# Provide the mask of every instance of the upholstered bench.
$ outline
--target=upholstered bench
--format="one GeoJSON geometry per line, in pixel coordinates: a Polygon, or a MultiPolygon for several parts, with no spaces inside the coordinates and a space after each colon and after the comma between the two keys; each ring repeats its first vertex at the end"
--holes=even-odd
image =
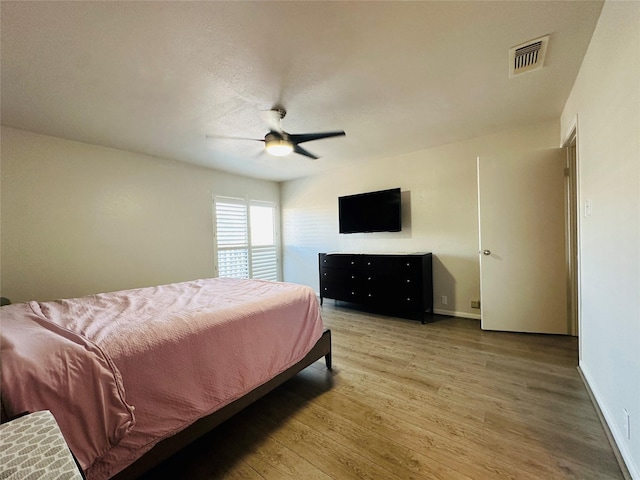
{"type": "Polygon", "coordinates": [[[0,478],[15,480],[30,478],[36,478],[44,480],[53,479],[82,480],[84,477],[67,445],[55,419],[49,410],[27,414],[0,425],[0,478]]]}

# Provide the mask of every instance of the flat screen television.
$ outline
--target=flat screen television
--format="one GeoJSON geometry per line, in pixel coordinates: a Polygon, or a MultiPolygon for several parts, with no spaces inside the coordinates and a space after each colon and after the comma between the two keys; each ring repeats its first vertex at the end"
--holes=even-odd
{"type": "Polygon", "coordinates": [[[391,189],[339,197],[339,234],[370,232],[394,232],[401,231],[401,188],[391,189]]]}

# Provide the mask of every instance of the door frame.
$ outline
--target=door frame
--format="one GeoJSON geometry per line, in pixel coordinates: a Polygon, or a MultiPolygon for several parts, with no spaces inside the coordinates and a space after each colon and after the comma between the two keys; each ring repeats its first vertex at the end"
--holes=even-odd
{"type": "Polygon", "coordinates": [[[567,149],[567,173],[565,187],[566,227],[567,231],[566,240],[566,246],[568,267],[567,272],[567,287],[568,297],[567,302],[570,334],[579,338],[579,359],[582,352],[580,337],[581,327],[581,302],[580,269],[580,237],[581,203],[580,199],[578,135],[578,120],[577,115],[573,120],[567,134],[562,143],[562,147],[567,149]]]}

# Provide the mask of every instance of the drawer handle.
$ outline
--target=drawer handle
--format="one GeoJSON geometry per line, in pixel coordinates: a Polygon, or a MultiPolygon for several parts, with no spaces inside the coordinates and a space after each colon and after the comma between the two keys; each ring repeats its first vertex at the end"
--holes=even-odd
{"type": "Polygon", "coordinates": [[[354,293],[352,290],[351,295],[355,295],[355,291],[354,293]]]}
{"type": "Polygon", "coordinates": [[[408,263],[407,262],[406,266],[410,266],[412,264],[408,263]]]}
{"type": "Polygon", "coordinates": [[[411,299],[409,296],[406,300],[410,302],[411,300],[411,299]]]}
{"type": "Polygon", "coordinates": [[[372,297],[372,294],[370,293],[369,292],[368,297],[372,297]]]}
{"type": "Polygon", "coordinates": [[[372,278],[373,277],[368,277],[367,279],[369,282],[372,278]]]}
{"type": "Polygon", "coordinates": [[[411,283],[411,280],[409,279],[406,280],[407,283],[411,283]]]}
{"type": "Polygon", "coordinates": [[[351,265],[354,265],[355,262],[353,261],[351,261],[351,265]]]}
{"type": "Polygon", "coordinates": [[[351,278],[354,279],[355,279],[355,275],[352,275],[351,278]]]}
{"type": "Polygon", "coordinates": [[[371,266],[371,262],[367,262],[368,267],[370,264],[371,266]]]}

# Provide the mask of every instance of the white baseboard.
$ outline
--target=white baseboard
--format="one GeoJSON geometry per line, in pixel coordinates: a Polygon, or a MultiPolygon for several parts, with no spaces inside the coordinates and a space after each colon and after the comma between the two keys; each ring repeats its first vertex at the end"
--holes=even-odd
{"type": "Polygon", "coordinates": [[[465,318],[480,320],[482,316],[479,314],[473,314],[465,312],[454,311],[439,309],[434,309],[433,312],[435,314],[451,316],[465,318]]]}
{"type": "Polygon", "coordinates": [[[604,423],[604,427],[613,449],[625,479],[630,480],[640,480],[640,471],[633,458],[624,439],[624,434],[620,431],[615,422],[611,413],[605,405],[594,381],[589,373],[587,369],[581,361],[578,370],[582,377],[592,400],[597,405],[594,405],[604,423]]]}

